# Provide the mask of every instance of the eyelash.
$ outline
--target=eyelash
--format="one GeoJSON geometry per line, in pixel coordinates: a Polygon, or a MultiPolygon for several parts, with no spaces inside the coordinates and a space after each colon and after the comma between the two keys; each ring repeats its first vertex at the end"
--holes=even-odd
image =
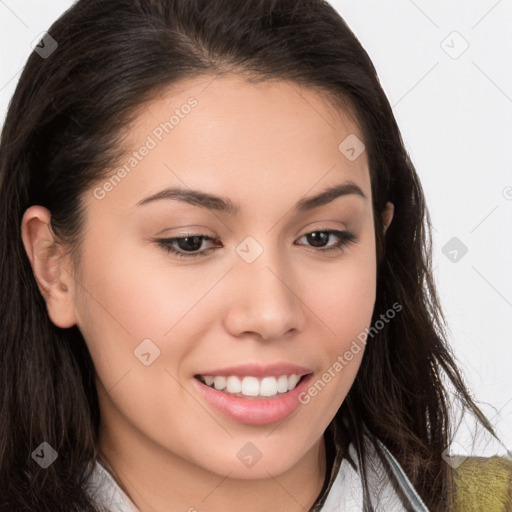
{"type": "MultiPolygon", "coordinates": [[[[174,242],[188,238],[200,238],[207,241],[211,241],[215,242],[216,240],[206,235],[198,234],[191,234],[184,237],[176,237],[156,240],[157,243],[165,252],[170,253],[180,258],[195,258],[201,256],[206,256],[208,251],[212,250],[214,248],[207,249],[200,252],[190,253],[175,249],[171,246],[174,242]]],[[[343,251],[343,248],[351,243],[356,243],[358,240],[354,234],[348,231],[330,230],[323,230],[318,229],[305,234],[300,237],[301,238],[314,233],[326,233],[338,237],[340,241],[336,245],[325,248],[316,248],[317,251],[325,254],[337,250],[343,251]]]]}

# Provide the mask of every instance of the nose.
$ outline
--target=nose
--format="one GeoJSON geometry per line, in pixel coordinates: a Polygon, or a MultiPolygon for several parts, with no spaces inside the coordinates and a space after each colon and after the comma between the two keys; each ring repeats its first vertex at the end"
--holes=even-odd
{"type": "Polygon", "coordinates": [[[254,261],[249,263],[241,258],[237,258],[234,269],[230,272],[231,287],[227,310],[224,321],[226,330],[232,335],[236,337],[252,336],[266,340],[279,340],[292,331],[302,331],[305,323],[304,305],[300,298],[298,288],[298,276],[294,275],[293,267],[287,264],[275,249],[272,253],[268,248],[254,261]]]}

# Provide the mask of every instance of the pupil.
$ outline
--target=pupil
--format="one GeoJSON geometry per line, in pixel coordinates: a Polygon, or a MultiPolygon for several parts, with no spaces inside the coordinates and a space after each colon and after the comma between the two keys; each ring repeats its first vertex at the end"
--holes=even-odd
{"type": "Polygon", "coordinates": [[[324,232],[313,232],[308,235],[308,242],[312,244],[310,245],[317,246],[321,246],[325,244],[328,240],[329,235],[324,232]]]}
{"type": "Polygon", "coordinates": [[[178,240],[178,245],[182,250],[189,251],[195,251],[200,249],[202,241],[201,242],[201,237],[197,236],[192,236],[194,237],[188,237],[178,240]]]}

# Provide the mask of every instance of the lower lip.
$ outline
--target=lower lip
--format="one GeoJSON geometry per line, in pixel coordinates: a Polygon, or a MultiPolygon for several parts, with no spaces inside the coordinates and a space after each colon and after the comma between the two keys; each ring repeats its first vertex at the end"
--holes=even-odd
{"type": "Polygon", "coordinates": [[[206,385],[196,378],[193,378],[194,384],[207,402],[213,406],[230,419],[240,423],[251,425],[265,425],[275,423],[283,420],[286,418],[301,405],[299,398],[300,394],[307,389],[308,384],[312,377],[312,374],[307,374],[294,389],[283,394],[272,397],[259,397],[243,398],[235,396],[225,392],[219,391],[206,385]]]}

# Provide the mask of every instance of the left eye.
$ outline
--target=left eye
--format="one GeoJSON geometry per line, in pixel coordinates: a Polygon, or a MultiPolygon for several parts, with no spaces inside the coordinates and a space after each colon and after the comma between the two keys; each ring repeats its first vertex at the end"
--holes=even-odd
{"type": "MultiPolygon", "coordinates": [[[[219,241],[201,233],[184,237],[180,237],[161,239],[156,240],[159,246],[165,251],[181,258],[192,258],[200,256],[206,256],[208,251],[213,250],[213,247],[198,252],[201,248],[204,241],[215,242],[219,245],[219,241]],[[178,249],[174,248],[177,244],[178,249]]],[[[351,243],[357,242],[356,236],[352,233],[347,231],[331,230],[316,230],[302,236],[299,240],[304,238],[316,248],[316,252],[343,251],[343,247],[351,243]],[[332,236],[339,240],[333,245],[323,247],[323,243],[329,241],[332,236]]]]}

